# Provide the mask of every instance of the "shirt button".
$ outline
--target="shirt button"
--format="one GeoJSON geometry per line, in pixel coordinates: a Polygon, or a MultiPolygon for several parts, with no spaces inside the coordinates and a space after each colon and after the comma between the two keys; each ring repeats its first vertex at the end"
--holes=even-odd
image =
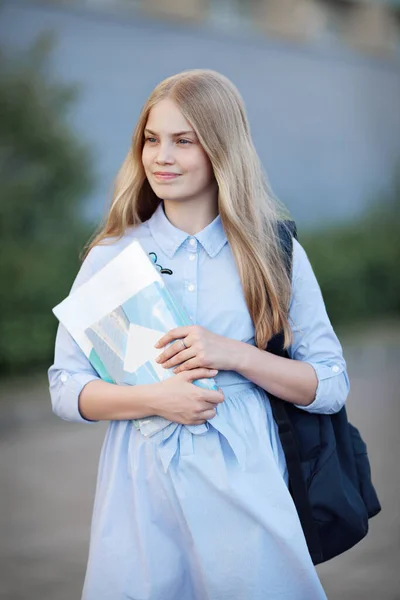
{"type": "Polygon", "coordinates": [[[60,379],[62,383],[66,383],[66,382],[68,379],[68,375],[64,372],[63,372],[60,377],[60,379]]]}
{"type": "Polygon", "coordinates": [[[189,244],[193,247],[197,245],[197,242],[195,238],[193,237],[192,236],[189,240],[189,244]]]}
{"type": "Polygon", "coordinates": [[[189,256],[189,260],[192,261],[194,261],[196,257],[197,256],[193,253],[192,252],[189,256]]]}
{"type": "Polygon", "coordinates": [[[332,365],[332,370],[334,373],[338,373],[340,370],[339,366],[338,365],[334,365],[333,367],[332,365]]]}
{"type": "Polygon", "coordinates": [[[195,285],[191,284],[189,284],[187,289],[188,289],[189,292],[193,292],[195,289],[195,285]]]}

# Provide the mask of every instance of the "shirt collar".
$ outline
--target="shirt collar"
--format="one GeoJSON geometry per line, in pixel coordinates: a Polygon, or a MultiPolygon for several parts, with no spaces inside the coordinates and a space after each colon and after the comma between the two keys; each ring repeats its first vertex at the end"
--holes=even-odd
{"type": "Polygon", "coordinates": [[[213,258],[218,254],[227,241],[224,229],[219,215],[208,225],[194,236],[192,236],[176,227],[169,221],[164,212],[163,206],[163,202],[161,202],[148,222],[151,234],[164,253],[172,259],[179,247],[189,238],[195,237],[210,257],[213,258]]]}

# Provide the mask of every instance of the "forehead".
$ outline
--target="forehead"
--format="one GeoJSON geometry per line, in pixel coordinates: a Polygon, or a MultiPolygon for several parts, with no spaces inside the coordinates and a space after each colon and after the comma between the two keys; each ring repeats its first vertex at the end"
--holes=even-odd
{"type": "Polygon", "coordinates": [[[151,110],[146,125],[146,127],[158,133],[173,133],[179,131],[193,131],[193,128],[181,112],[178,106],[171,99],[165,99],[158,102],[151,110]]]}

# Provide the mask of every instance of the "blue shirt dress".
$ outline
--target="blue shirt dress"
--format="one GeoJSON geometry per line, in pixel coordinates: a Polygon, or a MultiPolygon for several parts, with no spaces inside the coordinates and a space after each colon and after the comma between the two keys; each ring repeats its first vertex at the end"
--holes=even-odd
{"type": "MultiPolygon", "coordinates": [[[[326,597],[310,558],[296,510],[288,489],[285,461],[266,392],[236,372],[220,371],[215,381],[225,394],[225,400],[218,408],[216,417],[201,426],[185,426],[173,423],[147,440],[129,421],[110,421],[101,453],[92,523],[89,557],[82,600],[320,600],[326,597]]],[[[163,276],[169,288],[185,308],[192,321],[218,334],[254,345],[254,327],[246,305],[236,265],[219,216],[198,234],[191,236],[173,226],[166,218],[162,202],[150,220],[127,231],[122,239],[93,249],[83,264],[72,289],[79,286],[136,238],[148,253],[155,252],[158,265],[173,272],[163,276]]],[[[292,294],[290,316],[294,337],[290,352],[292,358],[310,363],[315,370],[319,381],[315,401],[303,410],[325,413],[337,412],[346,401],[349,385],[341,347],[328,319],[317,281],[302,246],[294,241],[292,294]]],[[[99,376],[61,324],[57,334],[54,363],[48,370],[53,411],[64,420],[85,422],[78,409],[78,400],[82,387],[99,376]]]]}

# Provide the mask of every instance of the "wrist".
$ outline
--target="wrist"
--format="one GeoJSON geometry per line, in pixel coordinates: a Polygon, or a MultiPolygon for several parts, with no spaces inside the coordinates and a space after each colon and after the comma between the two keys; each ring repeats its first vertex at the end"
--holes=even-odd
{"type": "Polygon", "coordinates": [[[244,364],[248,361],[248,351],[251,346],[245,342],[234,340],[229,350],[228,355],[228,361],[229,361],[227,370],[235,371],[240,373],[243,368],[244,364]]]}
{"type": "Polygon", "coordinates": [[[143,388],[143,394],[141,394],[146,411],[146,416],[153,416],[158,415],[159,408],[160,404],[160,398],[162,389],[161,386],[162,381],[141,386],[139,386],[143,388]]]}
{"type": "Polygon", "coordinates": [[[253,374],[254,365],[257,361],[260,350],[255,346],[251,344],[242,342],[242,348],[240,354],[239,364],[235,370],[240,374],[246,378],[250,379],[253,374]]]}

